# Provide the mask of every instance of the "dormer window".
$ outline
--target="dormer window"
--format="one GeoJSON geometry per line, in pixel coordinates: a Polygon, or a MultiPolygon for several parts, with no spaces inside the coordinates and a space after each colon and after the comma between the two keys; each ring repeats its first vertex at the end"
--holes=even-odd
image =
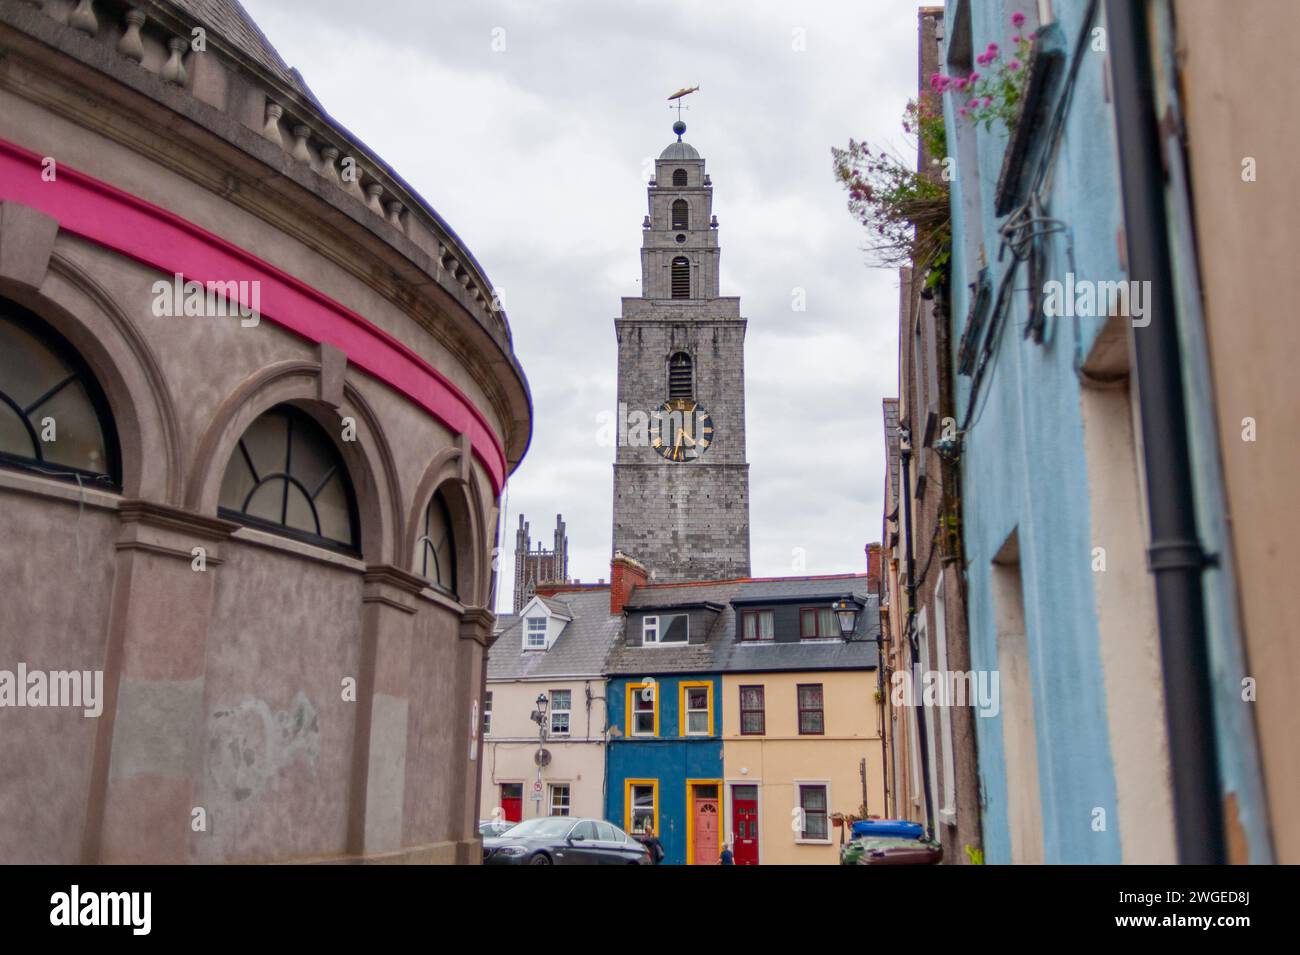
{"type": "Polygon", "coordinates": [[[742,622],[741,639],[745,641],[770,641],[774,639],[774,611],[770,610],[743,611],[741,617],[742,622]]]}
{"type": "Polygon", "coordinates": [[[800,633],[801,639],[842,639],[842,633],[834,610],[827,608],[802,608],[800,614],[800,633]]]}
{"type": "Polygon", "coordinates": [[[549,650],[561,636],[566,625],[572,621],[572,616],[562,602],[534,595],[524,606],[521,611],[522,649],[526,651],[549,650]]]}
{"type": "Polygon", "coordinates": [[[643,617],[643,645],[684,644],[688,642],[688,615],[683,614],[643,617]]]}

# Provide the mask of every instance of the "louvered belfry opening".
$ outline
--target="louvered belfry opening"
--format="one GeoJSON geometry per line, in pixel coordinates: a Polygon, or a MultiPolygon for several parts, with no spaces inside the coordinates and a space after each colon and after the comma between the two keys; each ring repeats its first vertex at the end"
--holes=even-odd
{"type": "Polygon", "coordinates": [[[690,298],[690,264],[688,258],[679,256],[673,259],[671,267],[671,298],[690,298]]]}
{"type": "Polygon", "coordinates": [[[672,354],[669,363],[669,399],[689,399],[693,397],[693,372],[692,361],[689,355],[682,352],[672,354]]]}
{"type": "Polygon", "coordinates": [[[678,199],[673,202],[671,209],[671,215],[672,229],[677,230],[687,230],[689,227],[689,206],[685,199],[678,199]]]}
{"type": "Polygon", "coordinates": [[[675,187],[683,187],[687,186],[687,173],[685,169],[679,169],[674,170],[672,178],[672,185],[675,187]]]}

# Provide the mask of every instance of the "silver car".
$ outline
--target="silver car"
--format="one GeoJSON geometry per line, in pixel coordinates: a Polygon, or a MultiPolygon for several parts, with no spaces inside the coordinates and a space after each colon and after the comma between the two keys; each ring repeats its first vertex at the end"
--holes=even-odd
{"type": "Polygon", "coordinates": [[[627,865],[649,865],[653,862],[646,847],[609,822],[597,819],[568,817],[539,817],[519,823],[500,836],[483,839],[483,863],[489,865],[627,865]]]}

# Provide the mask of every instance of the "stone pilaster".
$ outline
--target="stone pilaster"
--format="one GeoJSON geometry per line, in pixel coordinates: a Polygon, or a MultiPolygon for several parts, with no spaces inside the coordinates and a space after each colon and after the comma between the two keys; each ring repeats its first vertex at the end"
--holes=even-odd
{"type": "Polygon", "coordinates": [[[482,730],[482,712],[486,689],[487,651],[494,639],[493,630],[496,617],[488,608],[466,608],[461,620],[459,634],[457,685],[465,698],[461,710],[465,714],[467,724],[462,746],[456,757],[465,764],[464,784],[461,790],[463,801],[455,818],[460,821],[462,834],[458,839],[458,864],[477,864],[482,860],[477,839],[477,819],[481,796],[483,747],[482,730]]]}
{"type": "Polygon", "coordinates": [[[90,863],[185,863],[194,808],[193,797],[203,722],[203,695],[208,628],[216,573],[221,563],[219,547],[237,525],[142,500],[122,502],[105,672],[105,706],[97,734],[83,843],[83,859],[90,863]]]}
{"type": "Polygon", "coordinates": [[[361,668],[358,677],[358,712],[353,769],[353,799],[349,829],[349,853],[364,858],[402,849],[412,641],[418,596],[425,584],[421,579],[390,565],[369,566],[364,576],[361,668]]]}

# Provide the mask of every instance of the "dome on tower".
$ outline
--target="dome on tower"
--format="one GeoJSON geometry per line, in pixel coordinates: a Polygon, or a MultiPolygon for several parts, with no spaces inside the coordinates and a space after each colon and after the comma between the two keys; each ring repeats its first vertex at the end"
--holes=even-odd
{"type": "Polygon", "coordinates": [[[689,144],[681,141],[670,143],[659,156],[659,160],[695,160],[701,157],[695,148],[689,144]]]}

